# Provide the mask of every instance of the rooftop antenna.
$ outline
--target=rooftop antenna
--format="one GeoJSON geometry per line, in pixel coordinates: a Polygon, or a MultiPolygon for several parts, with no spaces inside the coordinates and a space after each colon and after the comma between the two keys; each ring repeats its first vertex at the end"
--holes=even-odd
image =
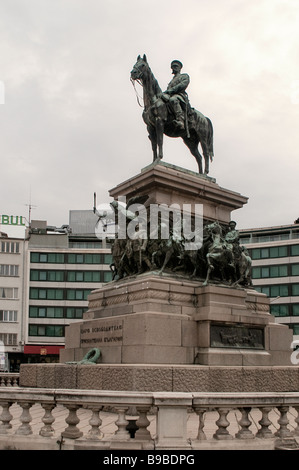
{"type": "Polygon", "coordinates": [[[31,187],[30,187],[29,204],[26,204],[24,205],[28,207],[28,224],[30,228],[31,225],[31,213],[32,209],[37,208],[37,206],[31,204],[31,187]]]}

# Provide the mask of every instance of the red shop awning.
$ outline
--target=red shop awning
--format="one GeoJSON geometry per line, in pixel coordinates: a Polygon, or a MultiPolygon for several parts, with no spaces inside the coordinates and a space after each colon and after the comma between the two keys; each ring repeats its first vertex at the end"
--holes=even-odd
{"type": "Polygon", "coordinates": [[[60,349],[64,349],[64,346],[56,345],[25,345],[24,348],[24,354],[43,355],[59,355],[60,349]]]}

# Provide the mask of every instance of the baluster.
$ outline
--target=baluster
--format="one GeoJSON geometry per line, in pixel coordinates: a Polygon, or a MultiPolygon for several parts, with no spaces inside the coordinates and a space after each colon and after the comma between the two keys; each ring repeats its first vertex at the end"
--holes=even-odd
{"type": "Polygon", "coordinates": [[[90,420],[89,421],[91,428],[88,432],[88,435],[85,437],[90,440],[97,440],[102,438],[103,434],[99,429],[102,423],[102,421],[99,415],[99,414],[103,407],[101,406],[97,406],[99,407],[91,407],[92,415],[90,420]]]}
{"type": "Polygon", "coordinates": [[[12,385],[12,377],[8,376],[7,379],[6,385],[7,387],[11,387],[12,385]]]}
{"type": "Polygon", "coordinates": [[[236,434],[235,437],[239,439],[250,439],[254,438],[254,434],[249,430],[249,428],[252,423],[249,419],[248,416],[252,408],[248,407],[243,407],[239,409],[241,413],[241,418],[238,422],[241,428],[236,434]]]}
{"type": "Polygon", "coordinates": [[[294,406],[294,410],[295,409],[297,413],[297,417],[295,419],[296,424],[297,422],[297,426],[294,431],[294,433],[297,437],[299,434],[299,406],[294,406]]]}
{"type": "Polygon", "coordinates": [[[128,424],[128,422],[125,417],[125,414],[128,408],[129,407],[119,407],[115,407],[115,408],[118,414],[118,418],[116,422],[114,423],[117,425],[118,429],[115,433],[113,437],[113,439],[118,440],[128,440],[130,439],[130,435],[126,428],[128,424]]]}
{"type": "Polygon", "coordinates": [[[261,438],[270,438],[274,437],[273,433],[270,431],[269,426],[273,423],[269,420],[268,416],[269,412],[273,409],[270,407],[262,407],[261,409],[262,415],[262,417],[259,423],[261,427],[258,432],[257,431],[256,437],[261,438]]]}
{"type": "Polygon", "coordinates": [[[13,379],[13,385],[11,386],[16,387],[18,386],[18,379],[19,378],[15,377],[13,379]]]}
{"type": "Polygon", "coordinates": [[[76,425],[80,422],[80,420],[77,415],[77,411],[80,407],[80,405],[72,404],[68,404],[64,406],[69,410],[69,414],[67,418],[65,420],[68,425],[68,427],[62,432],[62,436],[66,438],[75,439],[76,439],[82,436],[83,434],[77,427],[76,425]]]}
{"type": "Polygon", "coordinates": [[[0,424],[0,434],[7,434],[7,430],[11,428],[12,426],[10,423],[13,417],[9,410],[9,409],[13,402],[5,401],[1,402],[2,409],[2,413],[0,417],[0,419],[2,422],[2,424],[0,424]]]}
{"type": "Polygon", "coordinates": [[[275,434],[277,436],[281,438],[285,438],[290,437],[292,436],[292,432],[288,429],[287,424],[288,426],[289,421],[287,417],[287,413],[289,408],[288,406],[279,406],[278,409],[280,413],[280,417],[278,420],[278,424],[281,426],[275,434]]]}
{"type": "Polygon", "coordinates": [[[136,431],[135,435],[135,439],[142,440],[149,440],[151,439],[151,435],[149,431],[147,428],[150,424],[150,422],[147,417],[147,414],[150,408],[150,406],[137,406],[137,410],[139,414],[139,417],[136,423],[137,427],[140,428],[136,431]]]}
{"type": "Polygon", "coordinates": [[[199,425],[198,429],[197,440],[206,440],[207,438],[204,431],[203,430],[205,423],[204,424],[204,419],[206,411],[206,409],[200,408],[195,407],[195,411],[196,413],[199,417],[199,425]]]}
{"type": "Polygon", "coordinates": [[[230,410],[225,408],[218,408],[217,410],[219,414],[219,418],[216,422],[218,428],[213,436],[216,439],[222,440],[223,439],[232,439],[233,437],[231,436],[226,428],[228,427],[230,423],[227,419],[227,416],[230,410]]]}
{"type": "Polygon", "coordinates": [[[40,435],[44,437],[49,437],[53,436],[54,432],[54,427],[53,429],[52,425],[55,420],[55,418],[52,414],[52,410],[55,408],[55,404],[51,403],[43,403],[41,404],[45,412],[45,413],[42,419],[44,425],[39,432],[40,435]]]}
{"type": "Polygon", "coordinates": [[[17,436],[18,435],[28,435],[32,434],[32,430],[30,425],[29,423],[31,422],[32,418],[29,411],[33,403],[25,402],[18,403],[20,402],[17,403],[22,407],[23,411],[20,417],[21,425],[16,431],[17,436]]]}
{"type": "Polygon", "coordinates": [[[0,379],[1,380],[0,385],[1,387],[5,387],[6,386],[5,383],[5,379],[2,375],[0,379]]]}

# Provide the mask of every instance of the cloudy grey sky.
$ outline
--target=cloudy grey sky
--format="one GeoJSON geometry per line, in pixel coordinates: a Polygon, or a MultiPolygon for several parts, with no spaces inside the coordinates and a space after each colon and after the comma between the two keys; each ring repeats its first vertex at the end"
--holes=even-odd
{"type": "MultiPolygon", "coordinates": [[[[2,0],[0,6],[0,80],[5,89],[5,102],[0,105],[1,136],[0,140],[1,156],[0,214],[28,215],[28,203],[34,205],[31,218],[47,220],[50,225],[68,224],[69,209],[92,209],[94,190],[99,203],[111,201],[107,191],[135,174],[152,162],[151,147],[132,85],[129,78],[138,54],[146,53],[150,67],[164,90],[171,78],[170,62],[175,58],[180,59],[191,79],[188,91],[191,104],[213,121],[215,158],[210,173],[219,185],[249,197],[248,205],[232,214],[239,228],[290,224],[299,216],[298,194],[299,154],[299,0],[153,0],[149,2],[135,0],[2,0]]],[[[166,138],[164,146],[165,161],[196,171],[196,162],[180,139],[166,138]]]]}

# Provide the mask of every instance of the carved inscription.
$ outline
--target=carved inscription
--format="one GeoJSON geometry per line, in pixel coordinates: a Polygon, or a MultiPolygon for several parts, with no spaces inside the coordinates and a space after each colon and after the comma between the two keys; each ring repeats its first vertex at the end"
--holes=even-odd
{"type": "Polygon", "coordinates": [[[242,326],[237,326],[219,325],[211,325],[210,336],[210,343],[211,347],[241,348],[252,349],[264,349],[264,333],[263,329],[259,328],[250,327],[242,326]]]}
{"type": "Polygon", "coordinates": [[[89,327],[85,326],[81,328],[81,347],[94,347],[122,345],[123,337],[123,328],[122,321],[108,320],[104,320],[106,321],[101,321],[97,324],[89,327]]]}

